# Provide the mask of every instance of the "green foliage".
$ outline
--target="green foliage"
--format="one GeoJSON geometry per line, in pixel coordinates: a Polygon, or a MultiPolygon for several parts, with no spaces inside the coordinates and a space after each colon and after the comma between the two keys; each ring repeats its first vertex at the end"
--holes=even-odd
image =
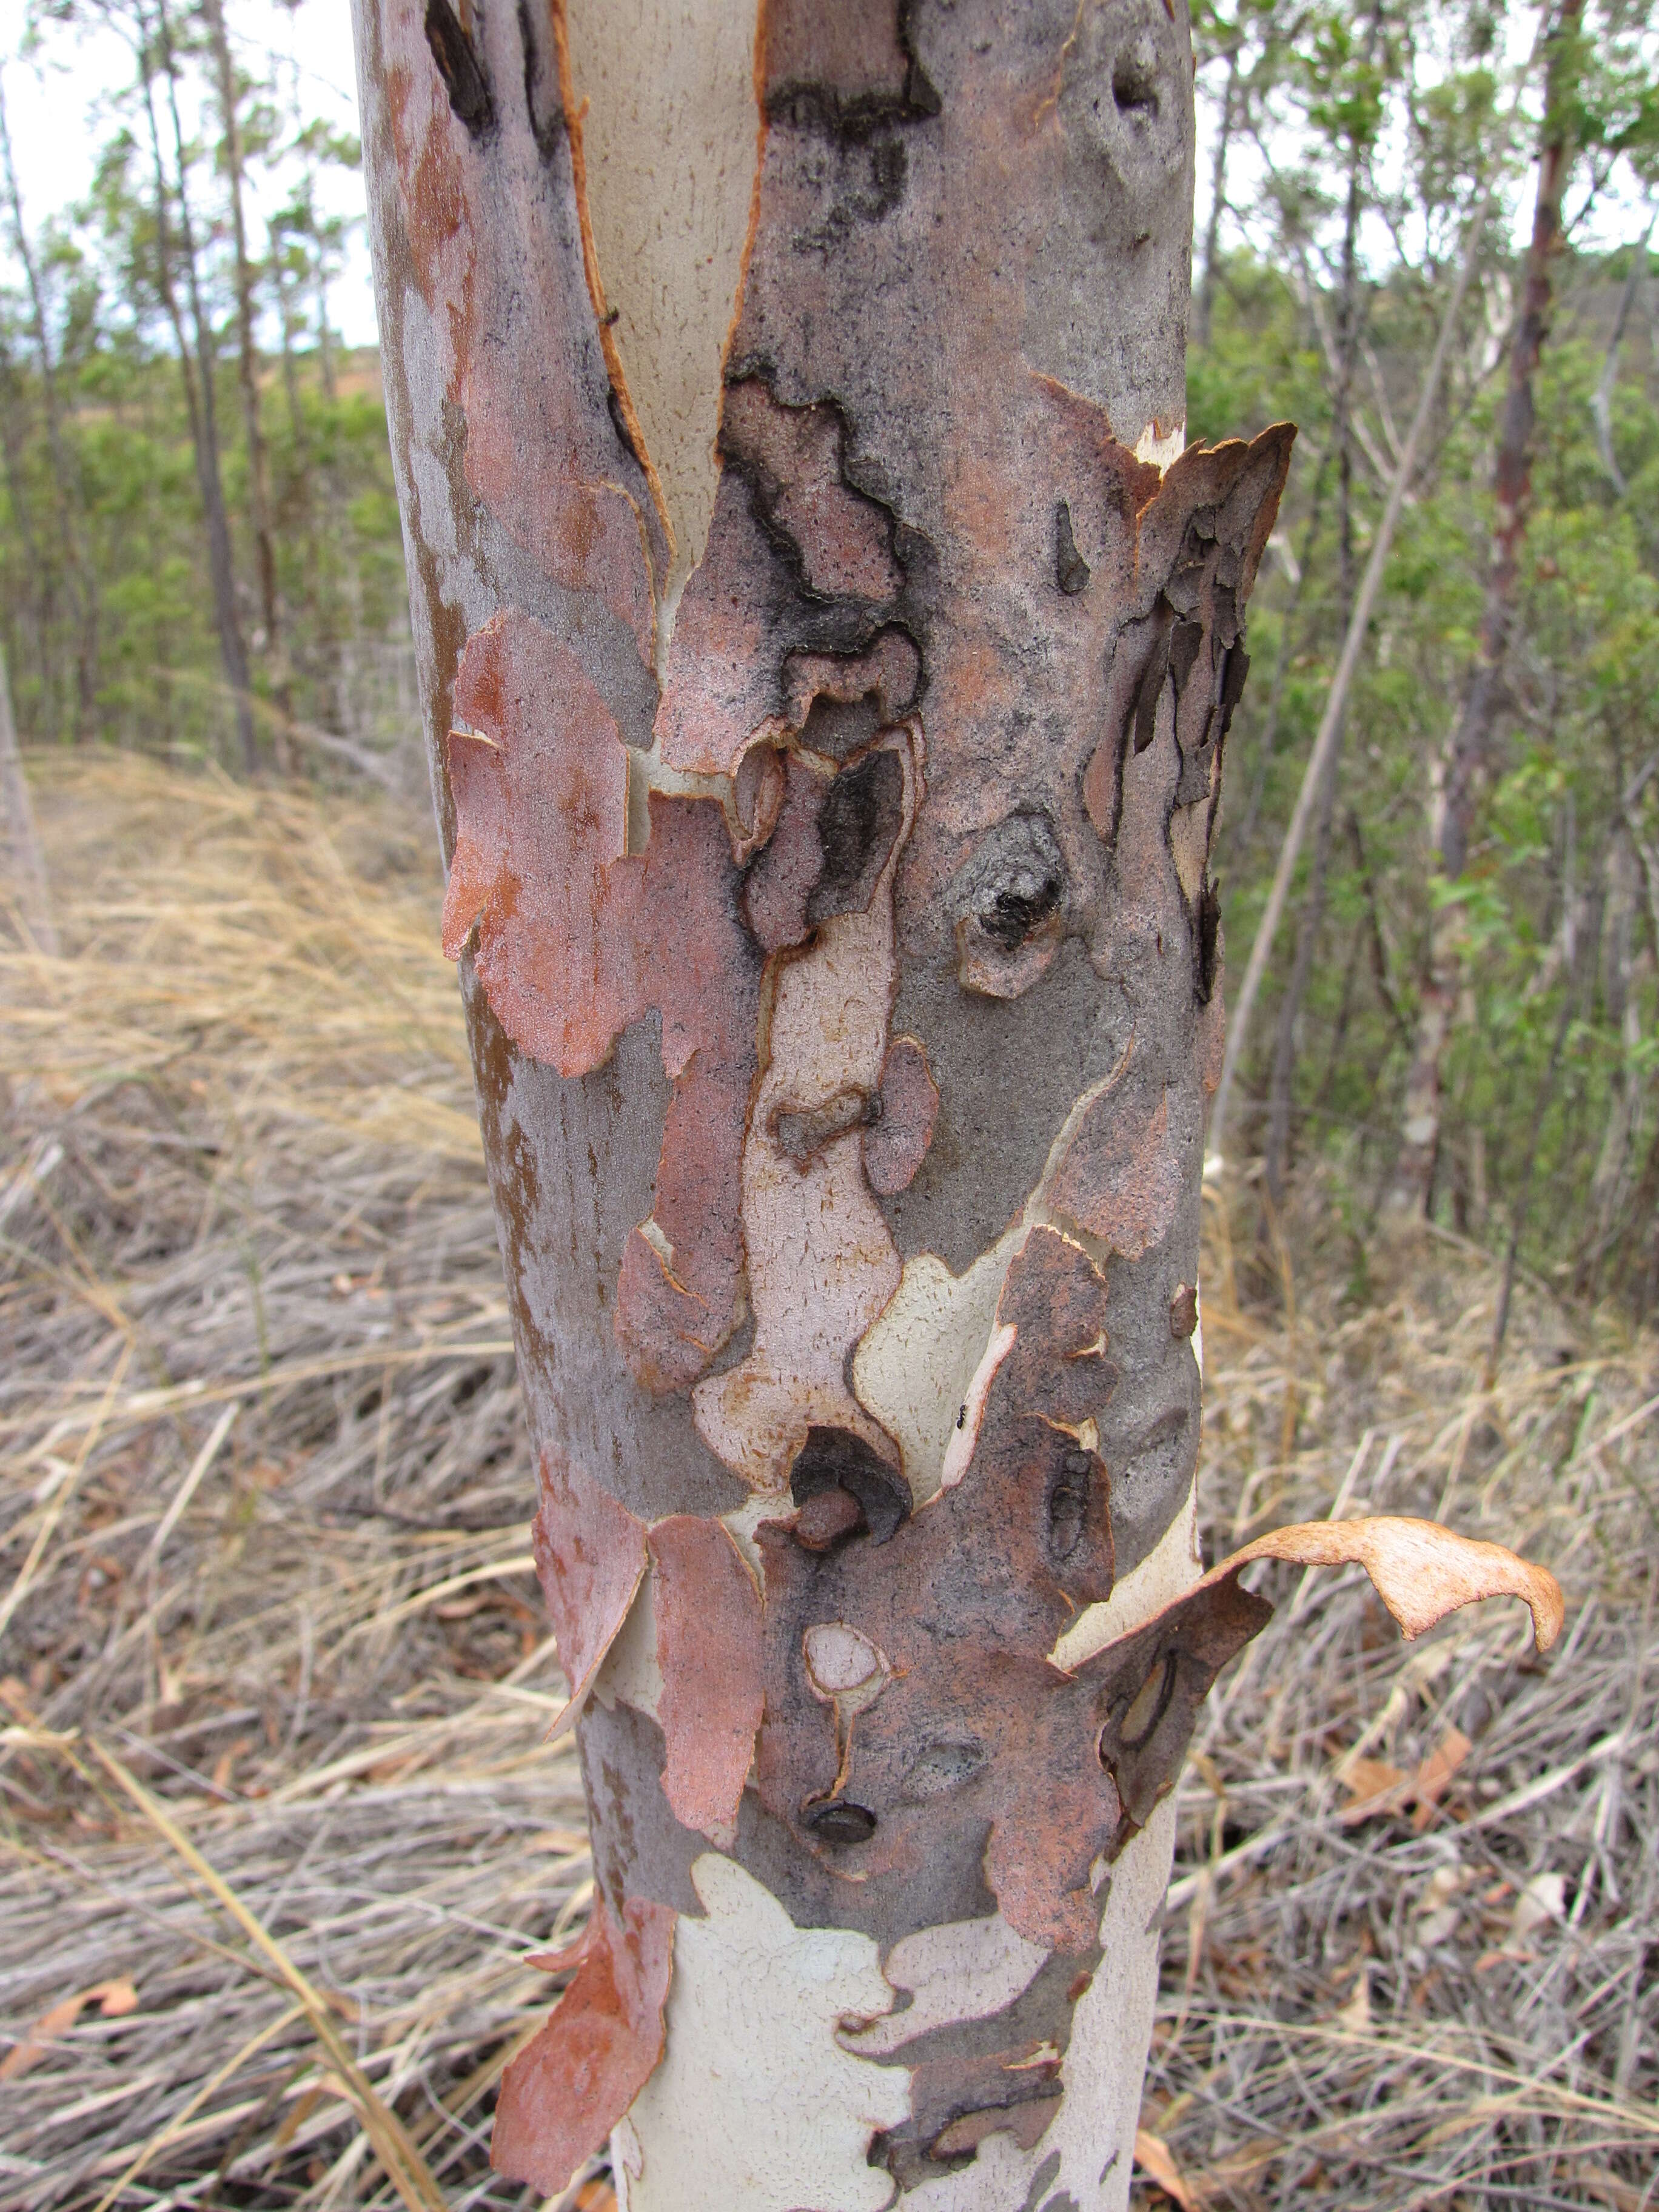
{"type": "MultiPolygon", "coordinates": [[[[1188,437],[1217,440],[1291,419],[1300,430],[1287,497],[1250,616],[1253,676],[1231,737],[1218,859],[1232,974],[1242,972],[1342,642],[1347,574],[1363,565],[1476,209],[1495,179],[1502,189],[1350,702],[1310,991],[1297,1014],[1292,1097],[1295,1158],[1321,1164],[1363,1273],[1365,1239],[1396,1156],[1413,1033],[1437,932],[1455,936],[1465,987],[1448,1045],[1434,1206],[1443,1219],[1501,1247],[1521,1212],[1528,1261],[1642,1304],[1659,1290],[1659,406],[1654,376],[1659,264],[1645,228],[1659,173],[1659,74],[1649,11],[1632,0],[1597,0],[1550,40],[1518,88],[1534,20],[1498,0],[1199,0],[1193,23],[1209,139],[1198,164],[1226,198],[1208,336],[1188,356],[1188,437]],[[1435,858],[1435,783],[1479,651],[1492,539],[1491,484],[1546,99],[1570,146],[1565,242],[1553,265],[1553,315],[1534,383],[1530,500],[1495,750],[1463,875],[1448,884],[1435,858]],[[1346,471],[1336,390],[1349,202],[1359,214],[1346,471]],[[1594,405],[1632,267],[1640,276],[1608,394],[1609,471],[1594,405]],[[1215,167],[1224,104],[1229,152],[1215,167]]],[[[185,381],[167,291],[179,283],[178,179],[160,194],[143,101],[118,102],[88,204],[33,243],[46,309],[46,359],[22,280],[0,291],[0,623],[25,735],[233,756],[185,381]],[[47,368],[61,419],[49,436],[47,368]]],[[[248,73],[240,123],[246,157],[276,182],[258,251],[262,410],[284,653],[263,649],[223,216],[227,166],[209,94],[185,176],[196,212],[241,618],[251,644],[262,750],[274,763],[279,687],[298,721],[369,743],[411,692],[401,541],[375,363],[339,353],[326,308],[346,240],[321,179],[361,158],[355,140],[303,113],[295,70],[248,73]]],[[[1296,933],[1281,932],[1242,1071],[1241,1130],[1255,1138],[1296,933]]],[[[205,82],[188,5],[176,0],[183,71],[205,82]]],[[[1313,838],[1300,863],[1291,915],[1311,890],[1313,838]]]]}
{"type": "MultiPolygon", "coordinates": [[[[1248,118],[1271,166],[1231,199],[1208,340],[1189,355],[1189,430],[1212,438],[1288,415],[1301,429],[1290,488],[1250,615],[1254,672],[1231,740],[1218,857],[1233,975],[1246,958],[1344,634],[1339,501],[1319,479],[1337,435],[1334,352],[1344,176],[1358,173],[1364,206],[1349,509],[1356,566],[1364,561],[1455,274],[1466,221],[1499,162],[1512,215],[1487,238],[1413,495],[1395,538],[1348,714],[1316,957],[1295,1031],[1294,1158],[1323,1164],[1334,1205],[1362,1250],[1397,1160],[1414,1025],[1437,932],[1458,945],[1463,987],[1442,1067],[1443,1109],[1431,1204],[1440,1218],[1501,1249],[1518,1219],[1526,1259],[1583,1290],[1618,1292],[1638,1308],[1659,1301],[1659,397],[1654,379],[1659,265],[1646,234],[1658,166],[1659,49],[1647,13],[1614,2],[1547,40],[1553,117],[1567,112],[1566,243],[1553,264],[1553,309],[1534,385],[1530,495],[1495,745],[1464,873],[1448,884],[1436,856],[1436,786],[1479,651],[1492,539],[1492,484],[1546,94],[1542,58],[1514,111],[1520,25],[1473,8],[1378,9],[1369,64],[1366,9],[1209,12],[1201,51],[1222,56],[1235,38],[1257,72],[1248,118]],[[1595,403],[1634,255],[1639,280],[1613,367],[1608,415],[1616,482],[1597,435],[1595,403]],[[1273,42],[1292,20],[1303,27],[1292,61],[1273,42]]],[[[1235,1134],[1259,1145],[1277,1025],[1315,867],[1310,836],[1247,1046],[1235,1134]]]]}

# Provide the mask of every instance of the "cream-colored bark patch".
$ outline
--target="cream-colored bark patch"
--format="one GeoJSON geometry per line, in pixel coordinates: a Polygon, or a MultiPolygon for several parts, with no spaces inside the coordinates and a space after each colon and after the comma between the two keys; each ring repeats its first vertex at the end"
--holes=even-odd
{"type": "Polygon", "coordinates": [[[664,1686],[658,1655],[652,1571],[647,1567],[625,1620],[609,1649],[594,1682],[592,1693],[608,1710],[620,1701],[655,1717],[664,1686]]]}
{"type": "Polygon", "coordinates": [[[854,1382],[860,1401],[900,1445],[905,1474],[918,1505],[941,1488],[944,1465],[975,1377],[995,1327],[996,1310],[1009,1262],[1024,1237],[1023,1224],[984,1254],[958,1279],[933,1254],[922,1253],[905,1262],[898,1290],[859,1346],[854,1362],[854,1382]]]}
{"type": "Polygon", "coordinates": [[[880,1649],[860,1632],[839,1620],[812,1625],[804,1633],[804,1655],[808,1675],[816,1694],[832,1701],[859,1691],[878,1689],[890,1674],[891,1666],[880,1649]]]}
{"type": "Polygon", "coordinates": [[[1125,1849],[1113,1867],[1101,1928],[1102,1959],[1088,1990],[1079,1999],[1062,2073],[1065,2094],[1060,2110],[1038,2148],[1037,2158],[1060,2152],[1061,2163],[1050,2187],[1070,2191],[1080,2212],[1124,2212],[1128,2203],[1134,2141],[1158,1987],[1159,1933],[1177,1830],[1173,1792],[1125,1849]]]}
{"type": "Polygon", "coordinates": [[[704,1379],[692,1394],[697,1428],[712,1449],[756,1488],[781,1491],[812,1425],[839,1427],[860,1436],[884,1458],[889,1441],[845,1384],[845,1356],[887,1305],[901,1282],[901,1260],[863,1170],[860,1127],[851,1127],[803,1161],[780,1141],[780,1127],[809,1123],[839,1099],[878,1091],[896,965],[891,882],[918,797],[913,737],[900,731],[890,741],[904,767],[902,826],[867,909],[826,918],[808,950],[774,956],[768,1055],[744,1149],[742,1215],[756,1334],[750,1356],[728,1372],[704,1379]]]}
{"type": "Polygon", "coordinates": [[[989,1389],[1004,1359],[1013,1346],[1018,1332],[1012,1324],[998,1326],[969,1382],[951,1435],[940,1471],[940,1487],[948,1489],[963,1478],[975,1454],[989,1389]]]}
{"type": "Polygon", "coordinates": [[[1161,434],[1155,420],[1147,423],[1135,443],[1134,453],[1137,459],[1153,464],[1162,471],[1166,471],[1185,450],[1186,424],[1184,419],[1166,434],[1161,434]]]}
{"type": "Polygon", "coordinates": [[[889,1953],[884,1972],[894,1989],[911,1994],[909,2006],[889,2013],[860,2033],[842,2037],[846,2047],[872,2057],[890,2054],[905,2044],[951,2021],[988,2017],[1013,2002],[1033,1980],[1049,1954],[1011,1928],[1000,1914],[925,1929],[898,1941],[889,1953]]]}
{"type": "Polygon", "coordinates": [[[627,387],[663,500],[676,548],[658,640],[662,651],[680,587],[705,547],[718,475],[714,457],[725,343],[734,319],[757,170],[759,129],[754,75],[757,9],[742,0],[565,0],[569,59],[576,103],[587,102],[581,125],[588,214],[599,276],[627,387]]]}
{"type": "Polygon", "coordinates": [[[618,2174],[621,2212],[882,2212],[894,2193],[890,2177],[865,2161],[872,2135],[908,2118],[910,2094],[906,2069],[878,2065],[841,2047],[836,2030],[884,2014],[894,2000],[871,1937],[840,1930],[797,1929],[772,1894],[732,1860],[707,1852],[690,1870],[708,1917],[678,1920],[665,2057],[629,2112],[618,2174]]]}

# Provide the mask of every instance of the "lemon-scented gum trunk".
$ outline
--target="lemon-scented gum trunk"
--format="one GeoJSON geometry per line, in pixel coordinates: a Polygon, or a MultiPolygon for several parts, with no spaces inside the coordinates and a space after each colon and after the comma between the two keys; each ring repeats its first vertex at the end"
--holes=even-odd
{"type": "Polygon", "coordinates": [[[1244,682],[1243,611],[1287,470],[1291,434],[1182,450],[1193,169],[1192,54],[1185,8],[1160,1],[770,0],[757,15],[727,0],[356,0],[364,140],[389,404],[447,884],[443,930],[461,974],[540,1491],[536,1541],[586,1774],[596,1873],[592,1921],[546,2028],[506,2075],[494,2124],[495,2163],[551,2194],[608,2138],[628,2212],[1118,2209],[1126,2204],[1173,1832],[1168,1795],[1201,1695],[1266,1612],[1229,1565],[1200,1580],[1192,1511],[1200,1398],[1196,1294],[1203,1105],[1221,1061],[1220,931],[1207,866],[1229,721],[1244,682]]]}

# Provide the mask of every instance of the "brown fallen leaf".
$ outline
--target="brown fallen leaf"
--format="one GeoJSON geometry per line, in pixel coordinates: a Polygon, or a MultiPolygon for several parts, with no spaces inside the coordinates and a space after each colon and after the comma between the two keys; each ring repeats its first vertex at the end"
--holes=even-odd
{"type": "Polygon", "coordinates": [[[1339,1814],[1340,1825],[1346,1826],[1372,1818],[1403,1810],[1412,1787],[1412,1776],[1405,1770],[1382,1760],[1363,1758],[1352,1761],[1340,1777],[1343,1787],[1351,1793],[1352,1800],[1339,1814]]]}
{"type": "Polygon", "coordinates": [[[25,2039],[0,2059],[0,2081],[19,2079],[49,2054],[52,2045],[74,2027],[86,2005],[96,2001],[103,2018],[121,2018],[138,2008],[138,1994],[131,1980],[123,1978],[97,1984],[58,2002],[33,2023],[25,2039]]]}
{"type": "Polygon", "coordinates": [[[1455,1726],[1448,1726],[1437,1746],[1420,1764],[1412,1786],[1417,1802],[1413,1824],[1415,1832],[1422,1833],[1431,1822],[1441,1800],[1473,1747],[1471,1740],[1455,1726]]]}
{"type": "Polygon", "coordinates": [[[1348,1763],[1338,1777],[1352,1800],[1340,1814],[1340,1824],[1347,1827],[1370,1819],[1398,1815],[1414,1805],[1413,1828],[1420,1834],[1429,1826],[1443,1796],[1473,1747],[1470,1740],[1455,1727],[1449,1727],[1413,1773],[1385,1761],[1364,1757],[1348,1763]]]}
{"type": "Polygon", "coordinates": [[[1202,2201],[1182,2174],[1172,2153],[1160,2138],[1145,2130],[1137,2130],[1134,2142],[1133,2160],[1164,2193],[1185,2212],[1203,2212],[1202,2201]]]}

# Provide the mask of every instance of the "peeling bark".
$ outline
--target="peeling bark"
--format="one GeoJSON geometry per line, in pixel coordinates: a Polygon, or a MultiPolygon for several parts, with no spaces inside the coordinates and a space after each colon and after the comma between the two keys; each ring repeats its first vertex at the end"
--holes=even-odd
{"type": "Polygon", "coordinates": [[[1221,932],[1207,862],[1228,726],[1244,681],[1243,612],[1287,471],[1291,433],[1182,451],[1193,155],[1186,14],[1158,0],[770,3],[734,49],[728,7],[557,8],[358,0],[358,55],[386,371],[447,884],[444,944],[460,965],[528,1416],[542,1464],[538,1547],[590,1796],[598,1931],[568,1993],[502,2094],[495,2159],[550,2191],[605,2124],[626,2208],[1123,2207],[1156,1979],[1157,1919],[1174,1837],[1167,1800],[1199,1698],[1266,1610],[1228,1568],[1200,1583],[1194,1536],[1200,1142],[1222,1048],[1221,932]]]}

